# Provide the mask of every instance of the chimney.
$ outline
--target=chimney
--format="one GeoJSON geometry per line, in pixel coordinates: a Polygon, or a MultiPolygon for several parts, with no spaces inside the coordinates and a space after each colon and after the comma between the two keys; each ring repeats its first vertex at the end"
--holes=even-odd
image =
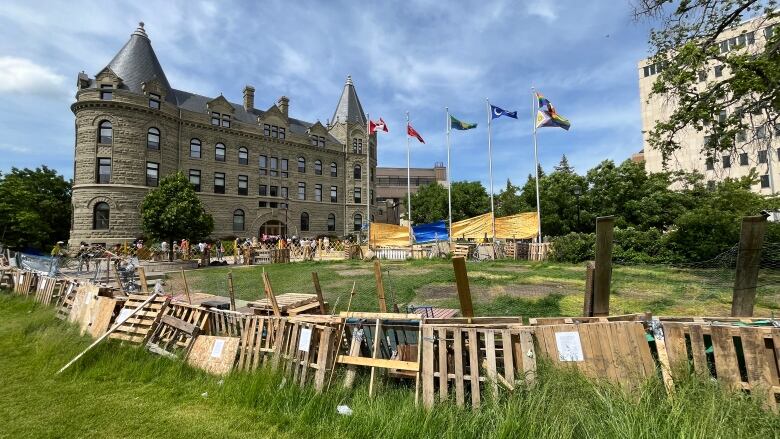
{"type": "Polygon", "coordinates": [[[83,71],[82,72],[78,74],[77,85],[78,89],[84,89],[89,87],[90,81],[90,80],[87,74],[83,71]]]}
{"type": "Polygon", "coordinates": [[[243,105],[246,111],[251,111],[254,107],[254,98],[255,88],[249,85],[246,85],[243,92],[243,96],[244,100],[243,101],[244,105],[243,105]]]}
{"type": "Polygon", "coordinates": [[[285,96],[281,96],[278,101],[277,104],[278,107],[282,112],[285,116],[289,116],[288,112],[289,108],[289,100],[290,99],[285,96]]]}

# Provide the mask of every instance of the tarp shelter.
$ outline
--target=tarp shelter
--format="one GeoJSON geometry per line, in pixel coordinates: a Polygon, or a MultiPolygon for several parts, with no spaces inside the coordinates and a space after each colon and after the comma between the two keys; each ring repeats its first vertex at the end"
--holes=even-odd
{"type": "Polygon", "coordinates": [[[437,222],[413,226],[413,231],[415,242],[419,244],[437,241],[447,241],[449,238],[446,224],[443,220],[437,222]]]}
{"type": "Polygon", "coordinates": [[[370,246],[390,246],[390,247],[405,246],[409,246],[409,231],[407,226],[403,226],[391,224],[377,223],[371,223],[370,230],[370,246]]]}
{"type": "MultiPolygon", "coordinates": [[[[536,212],[526,212],[504,217],[496,218],[496,238],[507,239],[531,239],[536,237],[538,228],[537,216],[536,212]]],[[[492,237],[492,213],[487,213],[483,215],[452,223],[452,235],[453,239],[471,239],[479,241],[487,237],[492,237]]]]}

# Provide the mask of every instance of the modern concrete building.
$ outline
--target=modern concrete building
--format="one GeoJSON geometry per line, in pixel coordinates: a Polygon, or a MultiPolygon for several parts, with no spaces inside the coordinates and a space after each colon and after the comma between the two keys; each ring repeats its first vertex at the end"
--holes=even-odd
{"type": "MultiPolygon", "coordinates": [[[[755,129],[737,135],[735,149],[727,152],[708,151],[704,148],[711,130],[709,126],[700,131],[691,126],[678,133],[678,139],[682,146],[664,165],[661,152],[648,144],[649,133],[659,120],[666,120],[675,108],[675,103],[665,96],[650,96],[653,84],[662,67],[646,58],[638,63],[638,69],[644,143],[643,153],[646,169],[650,172],[672,171],[676,170],[697,171],[703,174],[709,186],[728,177],[738,178],[749,174],[751,169],[756,169],[760,180],[752,186],[754,191],[765,194],[776,193],[780,188],[780,156],[778,152],[776,139],[780,133],[780,127],[769,127],[761,115],[745,114],[745,118],[755,129]]],[[[768,38],[775,32],[780,31],[773,22],[768,22],[765,17],[759,17],[742,23],[723,33],[723,40],[719,42],[719,52],[724,55],[734,51],[755,52],[763,49],[768,38]]],[[[707,84],[724,80],[731,74],[718,62],[712,61],[708,70],[698,72],[698,80],[702,88],[707,84]]],[[[737,111],[736,106],[717,116],[724,118],[737,111]]]]}
{"type": "Polygon", "coordinates": [[[75,116],[75,153],[71,244],[82,241],[110,244],[124,242],[142,236],[140,205],[146,193],[166,175],[179,171],[187,175],[215,222],[212,237],[276,235],[296,235],[306,237],[321,235],[344,236],[362,228],[376,209],[368,216],[368,204],[374,201],[374,178],[377,154],[376,135],[367,136],[366,117],[351,78],[347,79],[331,119],[327,123],[303,121],[292,117],[290,98],[283,96],[264,110],[255,108],[255,89],[249,85],[243,88],[243,103],[231,103],[223,95],[209,97],[171,88],[142,23],[115,57],[93,79],[84,73],[78,75],[76,102],[70,106],[75,116]]]}
{"type": "MultiPolygon", "coordinates": [[[[377,210],[376,219],[379,223],[399,224],[405,208],[403,201],[407,194],[407,168],[378,167],[376,177],[377,210]]],[[[443,163],[437,162],[433,168],[410,168],[411,193],[416,193],[421,186],[435,183],[447,186],[447,169],[443,163]]]]}

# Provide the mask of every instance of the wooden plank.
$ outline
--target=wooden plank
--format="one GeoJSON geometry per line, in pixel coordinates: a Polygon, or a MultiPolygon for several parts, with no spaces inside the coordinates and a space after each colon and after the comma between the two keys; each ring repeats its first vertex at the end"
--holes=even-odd
{"type": "Polygon", "coordinates": [[[379,319],[385,321],[410,320],[417,321],[422,320],[422,316],[418,314],[390,313],[355,312],[342,312],[338,315],[343,318],[368,319],[374,320],[379,319]]]}
{"type": "Polygon", "coordinates": [[[262,276],[264,285],[264,290],[266,297],[271,304],[272,309],[275,316],[280,317],[281,313],[274,294],[270,280],[267,273],[263,272],[262,276]]]}
{"type": "Polygon", "coordinates": [[[734,345],[733,340],[728,327],[720,326],[712,326],[711,329],[717,378],[723,381],[730,387],[734,389],[740,388],[741,381],[739,367],[737,361],[736,351],[734,345]]]}
{"type": "MultiPolygon", "coordinates": [[[[139,282],[141,287],[141,291],[145,294],[148,294],[148,290],[147,279],[145,274],[145,270],[143,267],[139,266],[137,269],[139,277],[139,282]]],[[[110,271],[110,260],[108,266],[110,271]]]]}
{"type": "Polygon", "coordinates": [[[741,225],[740,239],[737,256],[731,315],[735,317],[740,316],[752,317],[755,300],[759,268],[761,257],[761,251],[767,226],[766,216],[760,215],[743,217],[741,225]]]}
{"type": "MultiPolygon", "coordinates": [[[[377,360],[378,356],[379,347],[381,342],[381,319],[376,319],[374,332],[373,337],[373,344],[372,359],[377,360]]],[[[370,373],[369,390],[369,397],[373,397],[374,382],[375,380],[376,366],[372,365],[370,373]]]]}
{"type": "Polygon", "coordinates": [[[388,312],[385,297],[385,293],[382,276],[381,270],[381,266],[379,260],[374,260],[374,272],[376,284],[376,290],[379,307],[379,310],[382,314],[388,312]]]}
{"type": "Polygon", "coordinates": [[[438,342],[438,360],[439,366],[438,370],[439,374],[439,392],[441,401],[446,401],[448,390],[448,378],[447,355],[447,330],[442,328],[437,330],[438,342]]]}
{"type": "Polygon", "coordinates": [[[167,315],[161,316],[160,322],[167,325],[171,326],[179,330],[189,334],[193,333],[197,330],[196,326],[190,323],[186,322],[174,317],[167,315]]]}
{"type": "Polygon", "coordinates": [[[422,345],[422,359],[417,359],[422,361],[422,391],[423,403],[426,408],[432,408],[434,401],[434,332],[433,328],[423,325],[422,332],[423,338],[419,341],[422,345]]]}
{"type": "Polygon", "coordinates": [[[228,289],[230,300],[230,308],[231,312],[236,310],[235,295],[233,281],[232,271],[229,271],[227,275],[227,279],[228,289]]]}
{"type": "Polygon", "coordinates": [[[747,371],[748,381],[752,387],[763,387],[767,388],[777,383],[777,379],[773,380],[772,369],[774,365],[769,360],[773,357],[768,357],[763,334],[750,328],[739,328],[739,334],[742,344],[743,352],[747,371]]]}
{"type": "Polygon", "coordinates": [[[463,362],[464,362],[463,348],[462,329],[457,327],[455,327],[453,331],[453,343],[455,379],[455,392],[457,405],[461,407],[465,405],[464,372],[463,362]]]}
{"type": "Polygon", "coordinates": [[[195,340],[187,360],[189,364],[202,369],[210,373],[218,375],[224,375],[230,372],[234,365],[238,351],[240,341],[238,337],[199,336],[195,340]],[[222,345],[221,350],[217,344],[222,345]]]}
{"type": "Polygon", "coordinates": [[[595,268],[594,277],[594,288],[592,309],[594,316],[604,316],[609,315],[609,303],[611,287],[613,232],[615,219],[613,216],[597,217],[596,222],[595,268]]]}
{"type": "Polygon", "coordinates": [[[535,383],[537,366],[535,349],[531,332],[523,330],[519,334],[519,342],[521,347],[522,355],[521,354],[524,378],[527,385],[531,385],[535,383]]]}
{"type": "Polygon", "coordinates": [[[319,344],[317,352],[317,370],[315,373],[314,386],[316,391],[320,392],[324,389],[325,377],[327,372],[327,368],[330,363],[331,348],[332,344],[331,340],[333,336],[334,332],[333,328],[328,327],[321,330],[320,335],[319,344]]]}
{"type": "Polygon", "coordinates": [[[685,334],[680,324],[673,323],[662,323],[664,338],[665,350],[668,355],[668,363],[672,376],[679,369],[683,368],[687,371],[688,359],[688,355],[685,340],[685,334]]]}
{"type": "Polygon", "coordinates": [[[317,299],[320,309],[320,313],[323,315],[327,314],[327,310],[323,296],[317,272],[312,272],[312,278],[317,299]]]}
{"type": "Polygon", "coordinates": [[[478,339],[476,329],[471,328],[467,330],[469,346],[470,381],[471,389],[472,409],[478,408],[480,404],[480,386],[479,381],[480,369],[480,365],[478,353],[478,339]]]}
{"type": "Polygon", "coordinates": [[[495,398],[498,393],[496,354],[495,349],[495,334],[493,330],[484,330],[485,350],[485,355],[487,364],[486,371],[493,397],[495,398]]]}
{"type": "MultiPolygon", "coordinates": [[[[362,342],[362,330],[353,330],[349,349],[347,358],[351,359],[360,358],[356,356],[360,353],[360,349],[362,342]]],[[[355,365],[350,365],[347,369],[345,375],[344,388],[351,388],[354,382],[356,372],[355,365]]],[[[337,362],[342,362],[338,360],[344,356],[337,356],[337,362]]]]}
{"type": "Polygon", "coordinates": [[[672,369],[668,355],[668,350],[666,344],[666,338],[655,337],[655,340],[659,365],[661,372],[664,385],[668,394],[671,395],[674,391],[674,384],[672,374],[672,369]]]}
{"type": "Polygon", "coordinates": [[[465,260],[463,257],[454,257],[452,261],[455,274],[457,289],[461,312],[463,316],[468,318],[474,316],[473,307],[465,260]]]}
{"type": "Polygon", "coordinates": [[[701,326],[697,325],[690,326],[690,337],[692,354],[694,366],[696,373],[710,375],[710,373],[707,362],[703,334],[701,326]]]}

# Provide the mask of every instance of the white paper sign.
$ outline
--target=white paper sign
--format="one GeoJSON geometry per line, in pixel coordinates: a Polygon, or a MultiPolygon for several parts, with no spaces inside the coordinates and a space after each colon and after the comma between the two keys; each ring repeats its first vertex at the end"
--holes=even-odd
{"type": "Polygon", "coordinates": [[[298,350],[306,352],[310,352],[309,351],[311,340],[311,334],[312,332],[311,328],[302,328],[298,345],[298,350]]]}
{"type": "Polygon", "coordinates": [[[585,361],[580,338],[578,332],[574,331],[572,332],[556,332],[555,334],[559,360],[568,362],[573,361],[585,361]]]}
{"type": "Polygon", "coordinates": [[[130,309],[123,308],[120,312],[120,313],[117,319],[117,323],[119,324],[123,323],[128,319],[130,315],[134,310],[130,309]]]}
{"type": "Polygon", "coordinates": [[[221,358],[225,343],[225,340],[219,339],[215,339],[213,347],[211,353],[211,357],[214,358],[221,358]]]}

